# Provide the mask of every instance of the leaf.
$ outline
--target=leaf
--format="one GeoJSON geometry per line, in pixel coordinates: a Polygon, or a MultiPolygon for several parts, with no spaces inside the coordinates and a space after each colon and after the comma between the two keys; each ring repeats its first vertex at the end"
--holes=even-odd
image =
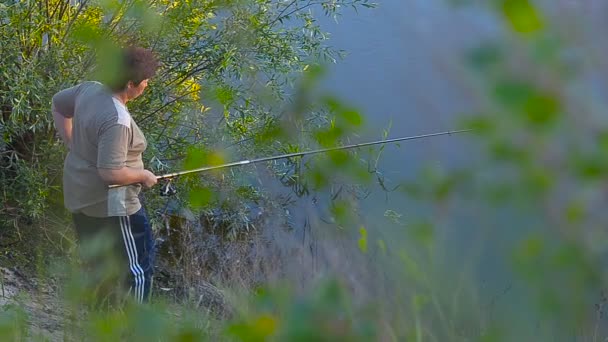
{"type": "Polygon", "coordinates": [[[330,211],[333,217],[339,222],[343,222],[352,214],[351,207],[350,203],[344,200],[335,200],[330,207],[330,211]]]}
{"type": "Polygon", "coordinates": [[[366,227],[361,226],[359,230],[360,234],[360,237],[358,241],[358,246],[361,252],[366,253],[367,251],[367,232],[365,228],[366,227]]]}
{"type": "Polygon", "coordinates": [[[546,125],[555,121],[558,116],[560,108],[560,103],[555,96],[544,94],[536,94],[529,97],[524,105],[526,116],[529,122],[537,126],[546,125]]]}
{"type": "Polygon", "coordinates": [[[462,125],[464,129],[472,129],[473,133],[481,135],[492,133],[496,130],[496,118],[486,116],[476,115],[478,116],[471,117],[463,120],[462,125]]]}
{"type": "Polygon", "coordinates": [[[184,163],[183,168],[186,170],[196,169],[205,165],[207,158],[207,150],[201,148],[192,147],[188,149],[184,163]]]}
{"type": "Polygon", "coordinates": [[[250,321],[230,325],[227,330],[228,333],[238,338],[242,341],[265,341],[276,332],[278,326],[278,322],[277,318],[269,314],[263,314],[250,321]]]}
{"type": "Polygon", "coordinates": [[[188,149],[184,163],[183,170],[190,170],[208,166],[215,166],[220,165],[225,163],[225,160],[222,154],[218,151],[210,151],[202,147],[192,147],[188,149]]]}
{"type": "Polygon", "coordinates": [[[340,127],[335,126],[323,129],[320,129],[314,133],[314,137],[319,144],[324,147],[333,147],[337,145],[339,139],[344,135],[344,130],[340,127]]]}
{"type": "Polygon", "coordinates": [[[328,152],[328,155],[334,166],[338,167],[342,167],[346,165],[347,165],[350,160],[350,156],[349,153],[343,150],[334,150],[336,151],[332,151],[328,152]]]}
{"type": "Polygon", "coordinates": [[[538,31],[542,29],[544,25],[539,13],[535,6],[528,0],[502,0],[502,11],[503,15],[510,25],[513,30],[520,34],[527,35],[538,31]]]}
{"type": "Polygon", "coordinates": [[[509,109],[520,110],[531,96],[535,92],[531,85],[526,82],[518,80],[504,80],[497,83],[493,90],[493,97],[501,104],[509,109]]]}
{"type": "Polygon", "coordinates": [[[340,112],[339,111],[339,116],[343,118],[347,123],[355,127],[358,127],[362,125],[363,121],[363,117],[357,110],[351,109],[347,109],[340,112]]]}
{"type": "Polygon", "coordinates": [[[574,168],[578,176],[585,180],[600,180],[604,179],[608,174],[608,162],[603,156],[599,155],[590,155],[586,156],[580,156],[574,158],[574,168]]]}
{"type": "Polygon", "coordinates": [[[216,90],[215,94],[217,99],[222,105],[226,106],[230,104],[234,101],[235,95],[235,91],[231,88],[227,86],[222,86],[224,87],[220,87],[216,88],[216,90]]]}
{"type": "Polygon", "coordinates": [[[190,190],[189,197],[189,201],[192,207],[196,208],[200,208],[204,207],[210,203],[213,197],[213,192],[209,188],[203,187],[197,187],[190,190]]]}
{"type": "Polygon", "coordinates": [[[327,175],[325,173],[318,169],[314,169],[307,173],[307,177],[309,177],[315,189],[319,189],[325,187],[329,184],[329,180],[327,175]]]}
{"type": "Polygon", "coordinates": [[[256,331],[262,336],[267,337],[273,334],[277,330],[278,322],[276,318],[270,315],[266,314],[258,317],[254,323],[254,327],[256,331]]]}

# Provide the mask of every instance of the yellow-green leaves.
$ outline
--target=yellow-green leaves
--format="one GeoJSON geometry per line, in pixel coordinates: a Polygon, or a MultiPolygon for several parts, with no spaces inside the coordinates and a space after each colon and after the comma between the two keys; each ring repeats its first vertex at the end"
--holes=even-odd
{"type": "MultiPolygon", "coordinates": [[[[191,77],[187,79],[181,84],[181,86],[185,94],[189,94],[188,95],[193,101],[197,101],[200,99],[200,95],[201,87],[197,80],[195,78],[191,77]]],[[[201,111],[205,110],[204,105],[202,110],[201,108],[201,111]]]]}
{"type": "Polygon", "coordinates": [[[315,133],[315,138],[320,145],[324,147],[335,147],[338,143],[339,139],[344,135],[344,130],[340,127],[335,125],[332,121],[329,126],[322,129],[317,130],[315,133]]]}
{"type": "Polygon", "coordinates": [[[265,341],[276,332],[278,325],[278,321],[276,317],[268,314],[261,314],[261,315],[250,320],[239,324],[234,324],[227,329],[228,334],[235,336],[242,341],[265,341]]]}
{"type": "Polygon", "coordinates": [[[197,208],[202,208],[206,206],[211,203],[214,198],[214,194],[209,188],[205,187],[196,187],[191,189],[189,195],[189,202],[192,207],[197,208]]]}
{"type": "Polygon", "coordinates": [[[208,166],[214,166],[222,164],[226,162],[224,156],[218,151],[211,151],[206,149],[193,147],[188,150],[186,158],[184,162],[184,170],[189,170],[203,167],[208,166]]]}
{"type": "Polygon", "coordinates": [[[528,0],[503,0],[501,6],[502,14],[514,31],[520,34],[527,35],[538,31],[542,29],[544,25],[543,20],[539,12],[533,4],[528,0]]]}
{"type": "Polygon", "coordinates": [[[227,106],[231,104],[234,100],[236,96],[236,94],[235,90],[227,86],[222,86],[215,89],[215,95],[217,99],[222,105],[227,106]]]}
{"type": "Polygon", "coordinates": [[[367,229],[366,231],[365,227],[361,226],[359,230],[360,236],[359,240],[358,241],[358,246],[361,252],[366,253],[368,248],[367,229]]]}

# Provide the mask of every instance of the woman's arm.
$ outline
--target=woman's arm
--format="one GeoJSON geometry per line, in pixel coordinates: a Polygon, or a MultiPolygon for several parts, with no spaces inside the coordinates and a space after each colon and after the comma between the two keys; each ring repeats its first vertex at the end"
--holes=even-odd
{"type": "Polygon", "coordinates": [[[72,140],[72,119],[65,116],[61,113],[57,111],[53,104],[52,110],[54,123],[56,129],[63,141],[66,146],[70,148],[72,140]]]}

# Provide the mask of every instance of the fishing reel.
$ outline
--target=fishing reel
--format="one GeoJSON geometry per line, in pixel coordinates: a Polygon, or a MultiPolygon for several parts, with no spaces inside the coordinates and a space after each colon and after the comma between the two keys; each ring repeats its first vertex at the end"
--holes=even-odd
{"type": "Polygon", "coordinates": [[[177,193],[177,189],[176,188],[172,183],[172,179],[168,179],[165,183],[161,185],[160,190],[160,196],[165,197],[173,196],[177,193]]]}

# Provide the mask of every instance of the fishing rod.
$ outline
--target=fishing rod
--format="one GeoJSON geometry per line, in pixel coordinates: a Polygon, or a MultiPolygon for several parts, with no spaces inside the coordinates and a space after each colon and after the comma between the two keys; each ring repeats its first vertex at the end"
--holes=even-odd
{"type": "MultiPolygon", "coordinates": [[[[209,166],[194,169],[171,173],[159,176],[156,176],[157,180],[162,180],[171,179],[183,175],[239,166],[256,163],[275,160],[329,152],[339,150],[343,150],[375,145],[393,143],[403,141],[414,140],[431,137],[446,135],[450,135],[472,131],[472,129],[464,129],[460,130],[448,131],[412,136],[403,137],[348,145],[326,148],[301,152],[297,152],[280,155],[247,160],[236,161],[219,165],[209,166]]],[[[132,184],[126,184],[122,185],[110,185],[109,188],[116,188],[126,186],[132,184]]]]}

